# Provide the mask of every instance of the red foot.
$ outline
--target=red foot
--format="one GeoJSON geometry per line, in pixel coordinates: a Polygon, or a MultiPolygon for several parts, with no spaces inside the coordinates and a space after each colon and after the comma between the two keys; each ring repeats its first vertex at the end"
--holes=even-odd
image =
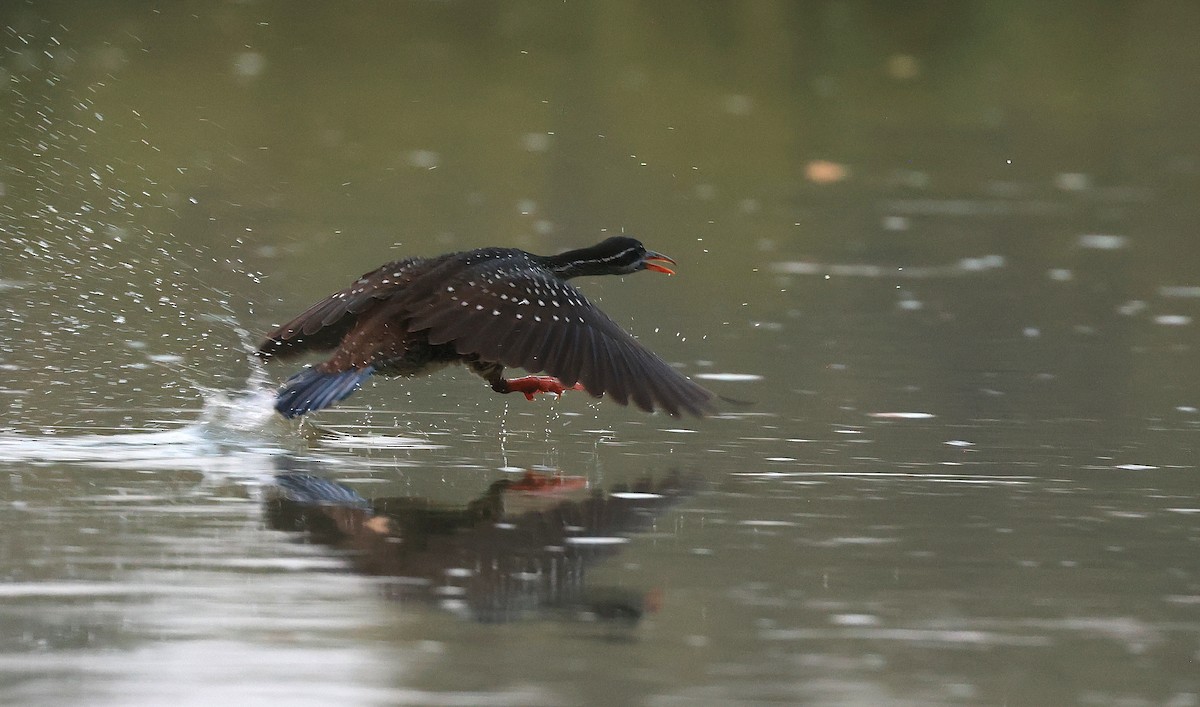
{"type": "Polygon", "coordinates": [[[548,376],[531,376],[505,380],[507,392],[518,392],[524,394],[527,400],[532,401],[537,393],[551,393],[559,396],[567,390],[584,390],[580,382],[568,387],[556,378],[548,376]]]}

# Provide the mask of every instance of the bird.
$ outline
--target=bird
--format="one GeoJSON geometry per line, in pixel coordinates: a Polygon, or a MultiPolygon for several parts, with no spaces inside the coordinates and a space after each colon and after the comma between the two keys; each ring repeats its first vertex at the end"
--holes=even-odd
{"type": "Polygon", "coordinates": [[[263,361],[288,358],[311,352],[333,352],[327,360],[304,369],[287,379],[276,395],[275,410],[288,419],[326,408],[349,397],[371,375],[408,377],[427,374],[454,363],[461,363],[500,393],[521,393],[531,401],[539,392],[559,396],[567,390],[583,390],[598,398],[606,395],[621,405],[632,404],[649,413],[658,409],[676,418],[686,413],[700,418],[714,412],[713,394],[676,370],[636,340],[567,281],[580,276],[628,274],[645,270],[673,275],[676,261],[627,236],[612,236],[592,246],[543,257],[515,248],[492,247],[393,261],[367,273],[347,287],[314,304],[292,320],[270,331],[255,352],[263,361]],[[505,379],[504,369],[519,367],[534,375],[505,379]]]}

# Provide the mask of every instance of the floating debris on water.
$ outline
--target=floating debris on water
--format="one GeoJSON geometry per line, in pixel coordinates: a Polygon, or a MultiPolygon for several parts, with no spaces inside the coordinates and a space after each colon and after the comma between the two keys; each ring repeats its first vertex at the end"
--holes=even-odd
{"type": "Polygon", "coordinates": [[[587,536],[582,536],[578,537],[570,537],[565,540],[566,544],[573,545],[615,545],[624,544],[629,542],[628,538],[612,536],[613,537],[587,536]]]}
{"type": "Polygon", "coordinates": [[[850,175],[846,165],[826,160],[812,160],[806,164],[804,169],[805,177],[808,181],[818,184],[829,184],[844,181],[850,175]]]}
{"type": "Polygon", "coordinates": [[[423,439],[409,437],[385,435],[358,435],[336,432],[322,439],[321,444],[326,447],[350,449],[392,449],[415,450],[429,450],[444,449],[447,445],[433,444],[423,439]]]}
{"type": "Polygon", "coordinates": [[[830,617],[830,622],[836,625],[849,626],[875,626],[881,624],[881,620],[877,616],[869,614],[837,614],[830,617]]]}
{"type": "Polygon", "coordinates": [[[1126,236],[1107,234],[1085,234],[1078,237],[1078,243],[1079,247],[1100,250],[1116,250],[1126,248],[1129,240],[1126,236]]]}
{"type": "Polygon", "coordinates": [[[1158,290],[1159,295],[1166,298],[1200,298],[1200,286],[1161,286],[1158,290]]]}
{"type": "Polygon", "coordinates": [[[1071,192],[1080,192],[1088,190],[1091,186],[1091,180],[1090,176],[1084,173],[1060,173],[1054,177],[1055,186],[1061,190],[1071,192]]]}
{"type": "Polygon", "coordinates": [[[911,411],[913,412],[880,412],[868,413],[868,417],[884,419],[928,419],[936,417],[933,413],[921,412],[911,411]]]}
{"type": "Polygon", "coordinates": [[[762,380],[764,376],[757,374],[731,373],[701,373],[693,376],[694,378],[730,382],[745,382],[762,380]]]}
{"type": "Polygon", "coordinates": [[[1004,256],[996,254],[966,257],[952,264],[927,266],[889,266],[860,263],[823,263],[811,261],[783,261],[771,264],[770,268],[773,272],[788,275],[804,275],[875,278],[884,277],[896,277],[908,279],[917,279],[959,276],[992,270],[1004,267],[1006,263],[1004,256]]]}
{"type": "Polygon", "coordinates": [[[1121,305],[1117,309],[1118,313],[1125,316],[1133,316],[1142,312],[1148,307],[1147,303],[1141,300],[1132,300],[1121,305]]]}
{"type": "Polygon", "coordinates": [[[1165,315],[1158,315],[1154,317],[1154,322],[1161,325],[1168,326],[1185,326],[1192,323],[1192,317],[1184,315],[1163,314],[1165,315]]]}

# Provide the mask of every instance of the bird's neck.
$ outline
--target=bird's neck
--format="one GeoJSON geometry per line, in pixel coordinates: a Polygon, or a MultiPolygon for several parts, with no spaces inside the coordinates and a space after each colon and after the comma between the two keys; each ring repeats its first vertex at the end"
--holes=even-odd
{"type": "Polygon", "coordinates": [[[612,254],[600,252],[594,246],[564,252],[558,255],[543,257],[542,261],[543,265],[561,279],[565,280],[576,277],[583,276],[614,274],[612,254]]]}

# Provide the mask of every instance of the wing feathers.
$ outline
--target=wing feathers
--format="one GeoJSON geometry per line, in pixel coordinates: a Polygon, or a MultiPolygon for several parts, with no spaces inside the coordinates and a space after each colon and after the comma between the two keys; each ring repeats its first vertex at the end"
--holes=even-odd
{"type": "Polygon", "coordinates": [[[258,350],[259,356],[292,356],[311,350],[328,350],[338,347],[343,337],[355,323],[355,316],[371,309],[380,301],[389,299],[404,291],[404,287],[414,268],[428,261],[413,258],[389,263],[365,274],[350,286],[311,306],[298,316],[268,333],[258,350]]]}
{"type": "Polygon", "coordinates": [[[545,371],[569,386],[579,381],[593,396],[608,395],[621,404],[633,403],[643,410],[660,409],[677,416],[682,410],[699,416],[711,411],[710,393],[688,380],[630,336],[574,288],[524,260],[505,265],[491,263],[487,269],[465,268],[450,280],[438,283],[441,289],[410,309],[409,332],[424,332],[433,344],[452,342],[459,353],[535,372],[545,371]]]}

